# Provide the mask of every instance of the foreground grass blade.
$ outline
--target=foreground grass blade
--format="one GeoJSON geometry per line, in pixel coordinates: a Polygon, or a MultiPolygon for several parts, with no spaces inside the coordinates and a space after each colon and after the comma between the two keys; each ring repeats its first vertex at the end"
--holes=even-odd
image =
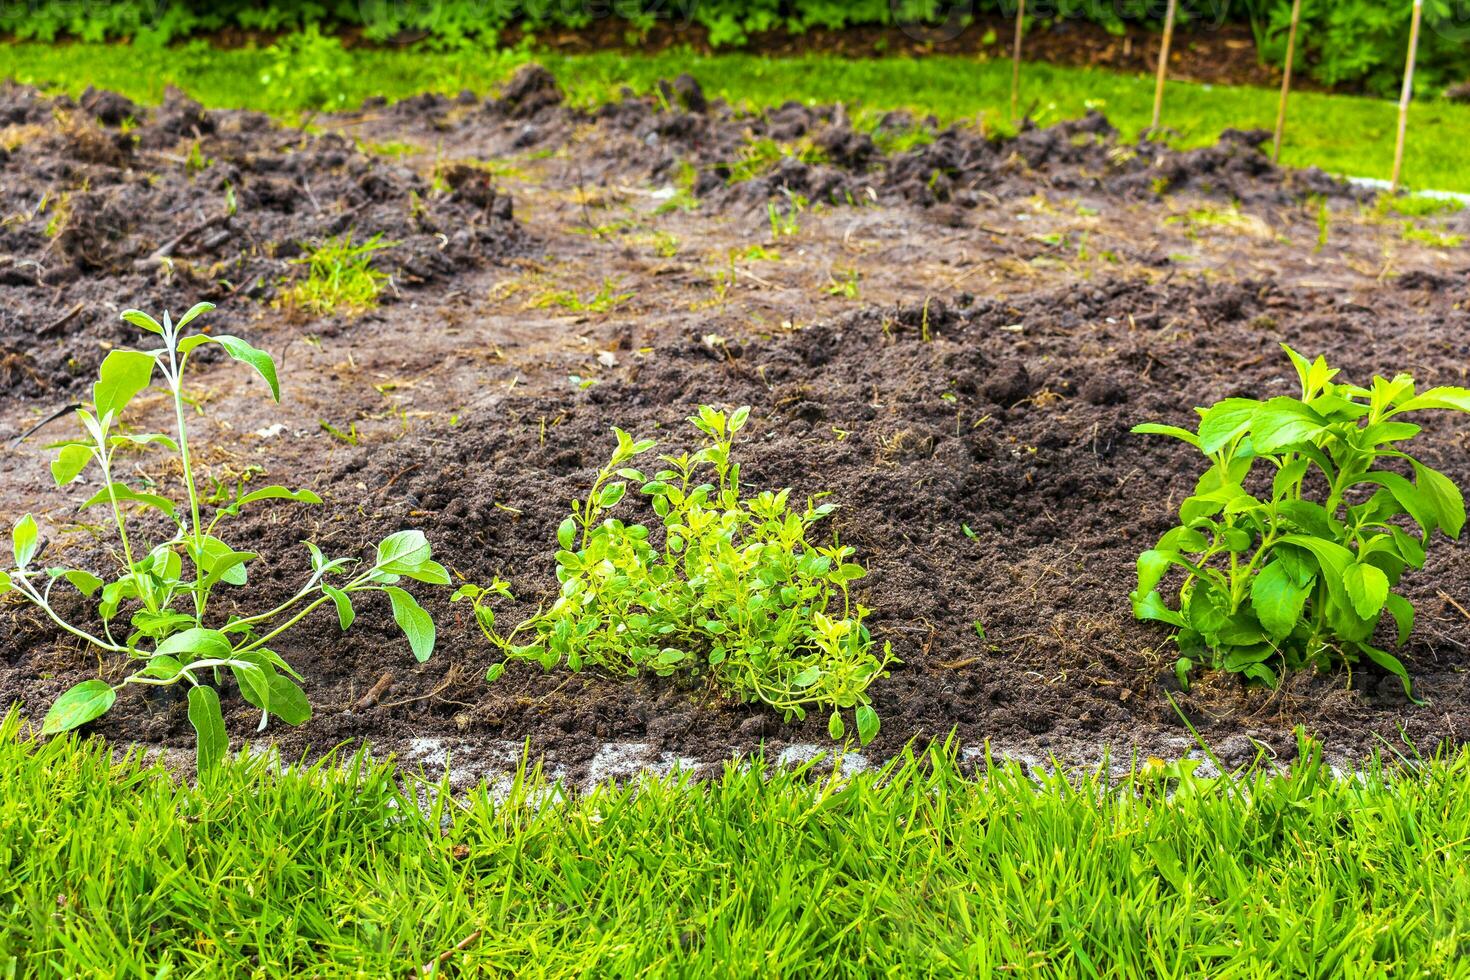
{"type": "Polygon", "coordinates": [[[1470,926],[1470,877],[1464,860],[1470,833],[1470,751],[1408,769],[1373,765],[1357,779],[1335,779],[1309,750],[1286,776],[1253,771],[1235,781],[1200,779],[1185,765],[1147,767],[1116,785],[1092,775],[1034,777],[1012,766],[989,765],[975,779],[941,749],[842,781],[798,771],[731,766],[715,781],[651,780],[559,802],[537,771],[524,769],[493,800],[484,790],[462,801],[365,758],[332,759],[282,775],[264,760],[225,763],[202,794],[134,754],[115,762],[103,742],[22,738],[14,712],[0,728],[0,976],[411,976],[427,966],[440,975],[603,976],[986,976],[996,971],[1045,976],[1462,976],[1470,926]]]}

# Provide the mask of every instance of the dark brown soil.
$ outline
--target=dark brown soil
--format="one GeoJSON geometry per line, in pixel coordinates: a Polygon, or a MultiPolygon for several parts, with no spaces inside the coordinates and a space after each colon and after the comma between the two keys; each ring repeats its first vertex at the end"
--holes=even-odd
{"type": "MultiPolygon", "coordinates": [[[[1426,568],[1405,580],[1420,617],[1404,655],[1425,705],[1379,674],[1296,676],[1275,692],[1208,675],[1179,693],[1168,636],[1129,614],[1134,558],[1165,529],[1198,472],[1177,444],[1128,434],[1140,420],[1187,422],[1193,404],[1287,390],[1281,340],[1363,377],[1406,369],[1424,384],[1465,384],[1470,362],[1470,263],[1464,251],[1404,242],[1401,225],[1321,176],[1273,169],[1245,133],[1189,154],[1119,143],[1100,117],[999,142],[955,129],[910,152],[885,156],[832,110],[791,106],[751,119],[700,101],[687,82],[670,88],[677,111],[630,99],[588,115],[565,108],[547,79],[528,70],[487,104],[424,98],[330,120],[328,135],[303,135],[242,113],[202,113],[177,96],[128,137],[102,95],[77,111],[17,88],[0,96],[0,124],[30,128],[0,162],[0,251],[0,341],[5,371],[0,430],[17,433],[79,395],[106,346],[129,340],[116,308],[183,309],[199,297],[221,303],[215,322],[280,355],[286,401],[273,407],[244,373],[222,364],[200,374],[202,465],[223,480],[263,466],[272,481],[317,488],[327,505],[260,510],[233,532],[265,556],[252,570],[252,592],[269,605],[295,591],[305,564],[302,538],[348,554],[401,527],[422,527],[450,569],[471,581],[509,577],[526,613],[552,588],[554,528],[608,451],[612,424],[680,446],[698,403],[754,406],[741,450],[746,485],[833,493],[832,527],[870,569],[859,596],[903,663],[871,690],[884,725],[873,755],[956,729],[964,745],[1089,762],[1104,752],[1178,755],[1190,739],[1168,696],[1228,761],[1250,756],[1253,739],[1288,757],[1300,724],[1349,757],[1405,735],[1423,750],[1470,736],[1470,565],[1464,545],[1438,540],[1426,568]],[[384,260],[395,281],[377,312],[310,320],[270,304],[300,271],[291,243],[349,231],[401,241],[384,260]],[[729,185],[721,171],[756,137],[822,145],[826,163],[786,161],[754,180],[729,185]],[[237,213],[178,244],[171,263],[148,262],[164,242],[219,213],[226,179],[236,191],[237,213]],[[35,201],[68,198],[70,216],[52,237],[35,201]],[[677,208],[682,164],[692,164],[700,207],[677,208]],[[587,302],[606,284],[622,301],[564,309],[564,290],[587,302]],[[768,202],[798,223],[773,240],[768,202]],[[403,159],[372,150],[391,139],[421,148],[403,159]],[[186,162],[194,139],[212,163],[196,174],[186,162]],[[1319,241],[1318,199],[1330,209],[1328,241],[1319,241]],[[320,423],[359,433],[356,446],[330,435],[320,423]]],[[[733,752],[827,743],[824,719],[789,725],[761,706],[729,703],[700,683],[512,668],[492,687],[482,677],[495,656],[447,594],[418,589],[439,622],[439,652],[418,666],[382,608],[368,608],[345,636],[324,616],[279,648],[306,676],[317,716],[302,730],[272,730],[290,752],[361,738],[427,760],[450,748],[485,773],[527,741],[574,779],[603,773],[608,743],[634,746],[642,763],[717,762],[733,752]]],[[[17,602],[0,603],[0,704],[18,699],[32,716],[98,663],[17,602]]],[[[49,487],[43,444],[68,423],[56,422],[0,462],[0,506],[8,519],[34,510],[57,554],[102,558],[64,493],[49,487]]],[[[178,701],[129,694],[94,729],[116,740],[186,748],[193,737],[178,701]]],[[[1427,421],[1421,454],[1462,484],[1470,480],[1470,423],[1449,417],[1427,421]]],[[[251,711],[230,712],[233,734],[251,735],[251,711]]],[[[1463,232],[1464,215],[1434,220],[1463,232]]]]}

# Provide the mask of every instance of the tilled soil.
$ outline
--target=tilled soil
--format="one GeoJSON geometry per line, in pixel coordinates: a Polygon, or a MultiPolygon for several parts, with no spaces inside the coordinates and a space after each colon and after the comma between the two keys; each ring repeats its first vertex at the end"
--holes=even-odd
{"type": "MultiPolygon", "coordinates": [[[[245,113],[204,113],[178,93],[153,112],[93,92],[76,107],[17,87],[3,91],[0,253],[1,429],[17,434],[79,396],[108,346],[130,340],[117,308],[182,309],[201,297],[221,304],[213,322],[279,354],[287,398],[277,408],[234,366],[207,366],[196,425],[209,475],[311,486],[329,499],[321,508],[270,507],[242,518],[233,534],[264,556],[252,569],[252,603],[275,604],[298,587],[306,538],[348,554],[403,526],[423,528],[450,569],[472,582],[508,577],[522,602],[498,611],[503,621],[530,612],[553,588],[554,529],[610,449],[612,424],[678,448],[690,441],[684,420],[701,402],[754,408],[740,451],[747,486],[833,494],[832,528],[870,570],[858,594],[902,662],[870,689],[884,725],[870,757],[955,730],[964,746],[1083,762],[1187,750],[1186,717],[1228,762],[1250,758],[1258,744],[1288,759],[1300,724],[1345,758],[1406,738],[1425,751],[1470,734],[1470,570],[1463,545],[1437,540],[1427,567],[1404,581],[1420,620],[1403,654],[1424,705],[1379,673],[1296,676],[1274,691],[1207,674],[1179,692],[1167,635],[1129,613],[1134,558],[1166,528],[1198,473],[1186,446],[1128,433],[1141,420],[1187,423],[1193,404],[1289,391],[1282,340],[1359,376],[1408,370],[1423,384],[1465,384],[1470,361],[1470,264],[1463,249],[1405,240],[1402,223],[1320,174],[1276,171],[1243,133],[1189,154],[1121,141],[1100,116],[1002,141],[897,116],[883,125],[926,138],[908,151],[885,153],[837,107],[787,106],[752,118],[704,101],[692,79],[588,113],[566,107],[549,76],[527,68],[493,99],[427,97],[326,120],[314,135],[245,113]],[[393,278],[378,311],[311,319],[277,303],[298,276],[301,243],[345,233],[397,241],[379,263],[393,278]],[[760,139],[800,151],[744,180],[731,183],[732,167],[760,139]]],[[[525,744],[574,780],[670,762],[712,763],[759,747],[795,755],[828,743],[824,718],[789,724],[761,706],[727,702],[699,680],[615,678],[514,666],[493,686],[482,679],[495,656],[448,594],[417,589],[440,624],[436,657],[416,665],[384,609],[368,608],[345,636],[328,616],[311,622],[279,649],[304,674],[317,714],[305,728],[270,733],[291,753],[361,739],[431,764],[450,752],[470,775],[502,769],[525,744]]],[[[99,669],[96,660],[17,602],[0,600],[0,699],[37,716],[56,693],[99,669]]],[[[42,517],[53,553],[96,562],[106,555],[46,473],[43,444],[68,424],[56,421],[8,455],[0,469],[3,511],[42,517]]],[[[193,738],[179,700],[129,694],[93,729],[117,741],[184,749],[193,738]]],[[[1470,482],[1470,426],[1461,418],[1427,419],[1420,453],[1460,483],[1470,482]]],[[[233,734],[251,738],[254,712],[227,698],[233,734]]],[[[1444,234],[1466,230],[1464,215],[1423,220],[1444,234]]],[[[140,407],[165,425],[159,399],[140,407]]]]}

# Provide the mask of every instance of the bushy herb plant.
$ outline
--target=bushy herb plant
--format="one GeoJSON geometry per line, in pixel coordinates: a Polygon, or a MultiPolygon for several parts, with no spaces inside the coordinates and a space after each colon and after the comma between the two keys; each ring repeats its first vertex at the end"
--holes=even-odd
{"type": "Polygon", "coordinates": [[[1311,362],[1283,344],[1301,383],[1300,397],[1229,398],[1201,410],[1197,431],[1149,423],[1132,431],[1173,436],[1205,454],[1210,464],[1180,509],[1180,523],[1138,558],[1138,587],[1131,597],[1136,617],[1174,626],[1182,655],[1176,667],[1182,684],[1198,662],[1274,685],[1281,672],[1369,660],[1399,677],[1411,697],[1410,679],[1400,659],[1373,643],[1377,625],[1388,614],[1401,646],[1413,629],[1413,604],[1394,591],[1406,569],[1422,567],[1430,538],[1436,530],[1457,539],[1467,518],[1462,494],[1451,480],[1403,450],[1421,429],[1405,417],[1429,409],[1470,412],[1470,388],[1438,387],[1417,393],[1411,376],[1375,377],[1367,388],[1333,380],[1339,374],[1320,357],[1311,362]],[[1176,568],[1184,574],[1174,606],[1165,601],[1158,586],[1176,568]]]}
{"type": "MultiPolygon", "coordinates": [[[[349,557],[329,558],[307,541],[311,572],[297,593],[272,608],[249,615],[219,615],[211,606],[217,590],[228,588],[236,606],[249,602],[248,566],[259,555],[234,548],[221,537],[222,529],[246,508],[268,499],[320,504],[316,493],[271,485],[251,490],[243,483],[216,503],[198,486],[186,422],[184,373],[192,351],[211,343],[259,373],[279,401],[277,373],[271,356],[235,336],[185,332],[185,328],[213,305],[200,302],[174,324],[166,313],[161,324],[140,310],[124,311],[123,319],[157,337],[161,345],[149,350],[115,349],[105,357],[93,390],[92,407],[76,411],[83,437],[51,445],[58,453],[50,468],[58,485],[68,485],[94,467],[102,485],[81,507],[105,507],[116,529],[115,572],[108,578],[88,570],[43,566],[38,524],[29,513],[13,527],[13,569],[0,569],[0,594],[13,592],[34,605],[61,629],[89,645],[103,657],[122,657],[124,674],[116,683],[98,678],[79,683],[58,697],[44,718],[43,733],[73,729],[106,713],[125,687],[187,685],[188,716],[197,733],[197,760],[202,772],[221,760],[229,747],[217,687],[226,672],[233,674],[242,697],[261,711],[261,729],[272,715],[294,726],[304,723],[312,714],[297,673],[271,648],[275,641],[326,603],[334,604],[343,631],[355,620],[354,601],[371,592],[385,593],[417,659],[428,659],[436,633],[430,616],[399,583],[404,579],[448,586],[448,572],[434,560],[423,533],[405,529],[382,540],[370,565],[349,557]],[[119,476],[119,454],[159,449],[172,455],[182,476],[182,500],[131,487],[119,476]],[[122,412],[133,398],[151,386],[161,374],[174,410],[174,434],[136,433],[122,423],[122,412]],[[96,600],[100,630],[67,622],[52,603],[53,589],[61,582],[96,600]],[[151,511],[164,519],[168,534],[155,544],[146,544],[139,514],[151,511]]],[[[117,676],[113,661],[102,672],[117,676]]]]}
{"type": "MultiPolygon", "coordinates": [[[[864,621],[870,611],[851,597],[850,584],[866,575],[849,546],[813,544],[812,527],[835,510],[835,504],[809,501],[803,509],[790,506],[790,489],[742,496],[739,463],[732,458],[732,439],[748,420],[748,406],[728,414],[704,405],[690,420],[706,439],[697,452],[659,457],[664,467],[650,477],[630,464],[656,445],[614,428],[617,444],[610,459],[558,529],[556,561],[560,592],[551,604],[500,636],[489,601],[510,596],[508,584],[497,579],[489,588],[462,586],[454,599],[471,599],[482,631],[509,659],[534,661],[549,669],[563,662],[576,672],[590,666],[623,675],[707,672],[719,689],[749,702],[764,702],[797,719],[814,709],[830,711],[829,732],[838,739],[847,731],[842,712],[850,709],[861,742],[871,741],[880,721],[865,691],[895,660],[887,643],[878,654],[864,621]],[[663,527],[656,538],[647,526],[612,517],[631,487],[636,487],[663,527]]],[[[491,667],[489,680],[499,677],[504,663],[491,667]]]]}

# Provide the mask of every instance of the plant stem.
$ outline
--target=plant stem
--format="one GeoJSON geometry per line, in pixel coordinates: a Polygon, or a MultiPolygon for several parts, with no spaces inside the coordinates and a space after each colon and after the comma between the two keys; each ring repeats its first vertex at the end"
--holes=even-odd
{"type": "MultiPolygon", "coordinates": [[[[270,640],[291,628],[323,604],[330,601],[330,597],[324,594],[315,600],[289,620],[264,636],[237,649],[233,652],[240,653],[247,652],[261,647],[270,640]]],[[[376,570],[376,567],[345,586],[342,591],[347,592],[354,591],[368,579],[376,570]]]]}
{"type": "Polygon", "coordinates": [[[115,493],[110,464],[111,456],[103,443],[99,441],[98,448],[98,458],[107,490],[112,512],[116,523],[127,566],[127,573],[132,576],[146,607],[150,613],[156,614],[159,610],[151,585],[146,579],[135,575],[135,564],[120,505],[115,493]]]}
{"type": "Polygon", "coordinates": [[[181,462],[191,511],[190,535],[193,540],[192,558],[196,573],[196,587],[193,592],[197,620],[202,624],[206,605],[206,598],[203,583],[205,575],[201,563],[203,544],[199,501],[194,479],[188,443],[182,394],[182,364],[177,355],[177,334],[171,332],[166,341],[170,362],[169,381],[174,404],[181,462]]]}
{"type": "Polygon", "coordinates": [[[320,576],[316,575],[296,594],[273,609],[266,612],[236,620],[230,624],[232,627],[247,624],[266,621],[282,613],[310,594],[313,588],[319,582],[320,576]]]}
{"type": "Polygon", "coordinates": [[[118,653],[129,653],[128,647],[106,642],[81,629],[74,627],[61,619],[25,577],[12,575],[12,582],[17,586],[17,590],[45,613],[54,623],[75,636],[105,650],[118,653]]]}
{"type": "Polygon", "coordinates": [[[192,680],[191,672],[208,668],[231,667],[253,667],[258,666],[248,661],[241,661],[228,658],[211,658],[193,662],[182,666],[177,674],[169,678],[152,678],[134,674],[124,679],[117,687],[119,688],[128,684],[138,684],[154,686],[170,686],[185,678],[192,680]]]}

